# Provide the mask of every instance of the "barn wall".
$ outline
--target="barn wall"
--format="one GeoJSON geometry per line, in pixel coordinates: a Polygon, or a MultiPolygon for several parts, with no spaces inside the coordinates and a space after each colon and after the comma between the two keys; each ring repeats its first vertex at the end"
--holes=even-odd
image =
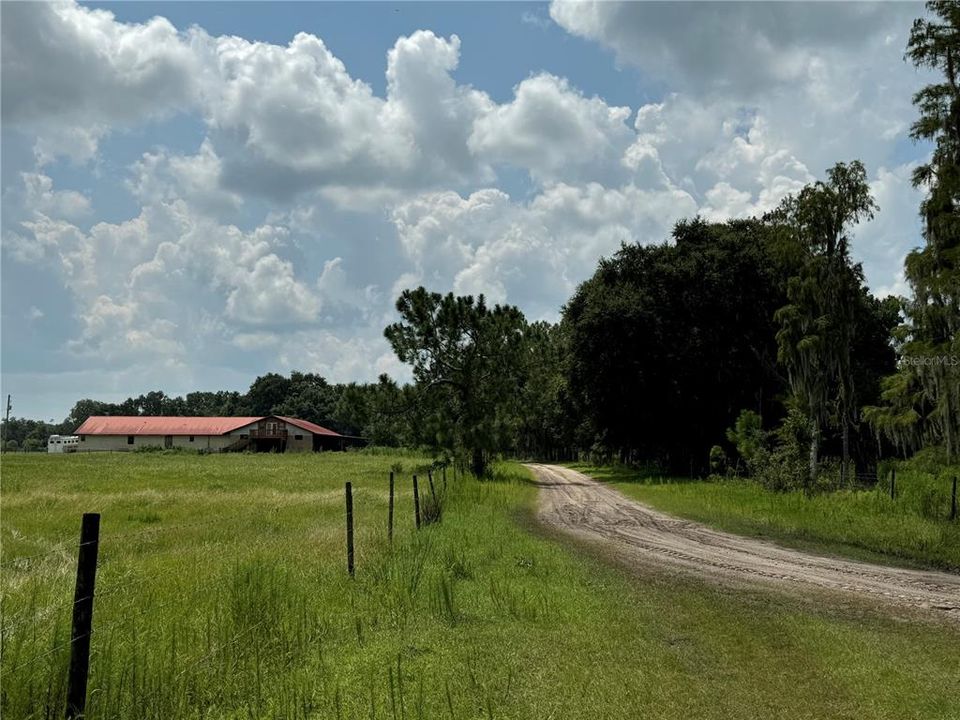
{"type": "Polygon", "coordinates": [[[308,431],[299,428],[295,428],[296,432],[291,431],[290,435],[288,436],[287,451],[294,452],[305,452],[312,451],[313,447],[313,435],[308,431]],[[298,435],[302,438],[300,440],[296,439],[298,435]]]}
{"type": "MultiPolygon", "coordinates": [[[[307,452],[313,450],[313,434],[308,431],[290,423],[281,422],[287,431],[288,437],[286,451],[291,452],[307,452]],[[301,436],[301,440],[296,439],[298,435],[301,436]]],[[[235,430],[230,433],[231,438],[230,442],[233,442],[242,437],[249,437],[251,429],[255,429],[259,423],[252,424],[235,430]]]]}
{"type": "MultiPolygon", "coordinates": [[[[165,447],[165,436],[159,435],[135,435],[133,445],[127,444],[127,435],[86,435],[84,440],[80,442],[78,447],[80,452],[102,451],[118,451],[123,452],[130,451],[145,447],[165,447]]],[[[219,451],[237,439],[227,436],[194,436],[194,441],[190,442],[189,436],[173,435],[172,440],[172,447],[208,451],[219,451]]]]}
{"type": "Polygon", "coordinates": [[[79,444],[79,452],[104,451],[130,451],[134,446],[127,445],[127,436],[107,435],[83,435],[79,444]]]}

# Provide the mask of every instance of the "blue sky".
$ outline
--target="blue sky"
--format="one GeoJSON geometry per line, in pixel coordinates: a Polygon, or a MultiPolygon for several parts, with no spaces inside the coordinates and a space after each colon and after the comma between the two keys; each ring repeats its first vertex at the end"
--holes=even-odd
{"type": "Polygon", "coordinates": [[[2,391],[14,394],[15,415],[62,419],[79,397],[118,399],[150,390],[242,389],[264,371],[312,370],[338,381],[407,376],[381,337],[400,288],[420,284],[517,304],[532,318],[554,319],[577,283],[622,242],[663,243],[674,221],[697,214],[717,220],[763,212],[840,160],[863,159],[882,212],[855,232],[854,251],[877,294],[903,293],[902,256],[920,242],[910,171],[928,150],[909,141],[910,96],[926,79],[901,59],[910,21],[924,11],[919,4],[603,3],[91,3],[2,4],[2,391]]]}

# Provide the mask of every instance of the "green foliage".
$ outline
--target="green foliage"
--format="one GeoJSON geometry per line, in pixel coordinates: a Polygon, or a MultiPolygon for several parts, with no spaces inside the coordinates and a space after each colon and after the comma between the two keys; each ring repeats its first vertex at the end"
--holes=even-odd
{"type": "Polygon", "coordinates": [[[807,474],[807,459],[806,452],[810,442],[810,425],[808,417],[795,403],[790,403],[785,418],[771,435],[770,440],[772,447],[764,446],[755,458],[751,469],[757,479],[766,488],[777,491],[791,490],[802,487],[810,491],[812,487],[807,474]]]}
{"type": "Polygon", "coordinates": [[[950,460],[960,456],[960,87],[960,4],[940,0],[926,3],[929,15],[914,22],[907,48],[907,56],[917,67],[928,68],[941,75],[942,79],[919,90],[913,98],[919,115],[912,128],[913,138],[934,144],[930,161],[915,168],[913,185],[928,191],[919,210],[924,223],[924,247],[910,252],[905,261],[905,275],[913,296],[903,302],[907,321],[900,331],[902,361],[897,376],[884,383],[883,404],[869,408],[866,416],[878,435],[905,449],[916,449],[925,444],[942,444],[950,460]]]}
{"type": "Polygon", "coordinates": [[[432,432],[431,445],[468,458],[475,474],[484,476],[489,457],[509,442],[516,416],[516,404],[523,373],[526,322],[521,312],[513,306],[487,307],[484,297],[442,295],[420,288],[403,292],[396,304],[402,320],[385,328],[385,335],[400,360],[411,365],[419,393],[422,417],[432,432]]]}
{"type": "Polygon", "coordinates": [[[573,416],[575,412],[571,404],[566,375],[569,350],[568,329],[565,325],[536,322],[526,326],[522,360],[522,380],[515,408],[517,416],[515,448],[519,453],[533,457],[545,457],[551,450],[574,446],[577,441],[573,416]]]}
{"type": "Polygon", "coordinates": [[[849,429],[859,406],[854,380],[852,347],[857,330],[857,305],[869,303],[871,299],[864,286],[861,267],[852,263],[849,252],[849,230],[860,221],[872,219],[876,206],[871,195],[864,166],[857,160],[849,164],[839,163],[827,171],[827,182],[817,181],[785,199],[776,211],[767,216],[767,221],[799,249],[801,261],[787,284],[787,303],[776,312],[778,356],[787,370],[791,389],[800,401],[808,422],[810,438],[808,480],[812,486],[817,480],[822,427],[827,423],[834,402],[836,422],[843,435],[843,464],[849,459],[849,429]]]}
{"type": "Polygon", "coordinates": [[[721,474],[725,472],[727,468],[728,462],[726,454],[722,447],[715,445],[710,449],[709,458],[709,466],[711,474],[721,474]]]}
{"type": "Polygon", "coordinates": [[[764,450],[766,435],[762,427],[762,420],[759,414],[751,410],[745,409],[738,416],[733,428],[728,429],[726,433],[727,440],[733,445],[740,458],[742,458],[748,469],[753,467],[757,460],[760,453],[764,450]]]}
{"type": "Polygon", "coordinates": [[[775,416],[784,384],[777,367],[773,312],[785,303],[785,279],[789,271],[787,254],[768,227],[755,220],[712,225],[698,219],[676,225],[673,245],[624,245],[613,258],[602,260],[594,276],[580,286],[563,312],[569,346],[568,386],[581,445],[622,458],[655,462],[676,472],[703,472],[708,466],[710,449],[734,421],[736,412],[742,407],[763,408],[765,415],[775,416]]]}

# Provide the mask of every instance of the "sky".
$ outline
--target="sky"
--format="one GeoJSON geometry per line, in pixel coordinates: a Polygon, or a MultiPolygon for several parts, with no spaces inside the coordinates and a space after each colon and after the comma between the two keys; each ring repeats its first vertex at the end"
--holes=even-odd
{"type": "Polygon", "coordinates": [[[902,258],[922,242],[911,171],[930,151],[909,139],[912,94],[930,79],[902,59],[910,24],[925,11],[915,3],[256,3],[80,3],[2,2],[0,286],[0,391],[13,394],[13,415],[61,421],[80,397],[114,401],[158,388],[173,396],[194,390],[243,389],[264,372],[312,371],[338,382],[410,377],[382,337],[400,291],[417,285],[518,305],[530,319],[558,320],[564,301],[620,243],[665,243],[676,220],[697,216],[718,221],[763,213],[840,161],[863,160],[880,212],[855,230],[852,249],[874,294],[905,294],[902,258]]]}

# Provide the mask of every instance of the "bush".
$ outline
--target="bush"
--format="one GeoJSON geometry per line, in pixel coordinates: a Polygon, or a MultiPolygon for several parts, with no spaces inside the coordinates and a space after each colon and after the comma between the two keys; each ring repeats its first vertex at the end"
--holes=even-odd
{"type": "Polygon", "coordinates": [[[723,448],[718,445],[714,445],[711,449],[709,454],[710,474],[721,474],[725,472],[728,463],[726,454],[723,449],[723,448]]]}
{"type": "Polygon", "coordinates": [[[759,455],[764,449],[767,443],[767,433],[763,432],[760,414],[747,409],[741,411],[733,428],[728,429],[726,434],[728,441],[732,443],[738,454],[742,458],[748,469],[755,463],[759,455]]]}

